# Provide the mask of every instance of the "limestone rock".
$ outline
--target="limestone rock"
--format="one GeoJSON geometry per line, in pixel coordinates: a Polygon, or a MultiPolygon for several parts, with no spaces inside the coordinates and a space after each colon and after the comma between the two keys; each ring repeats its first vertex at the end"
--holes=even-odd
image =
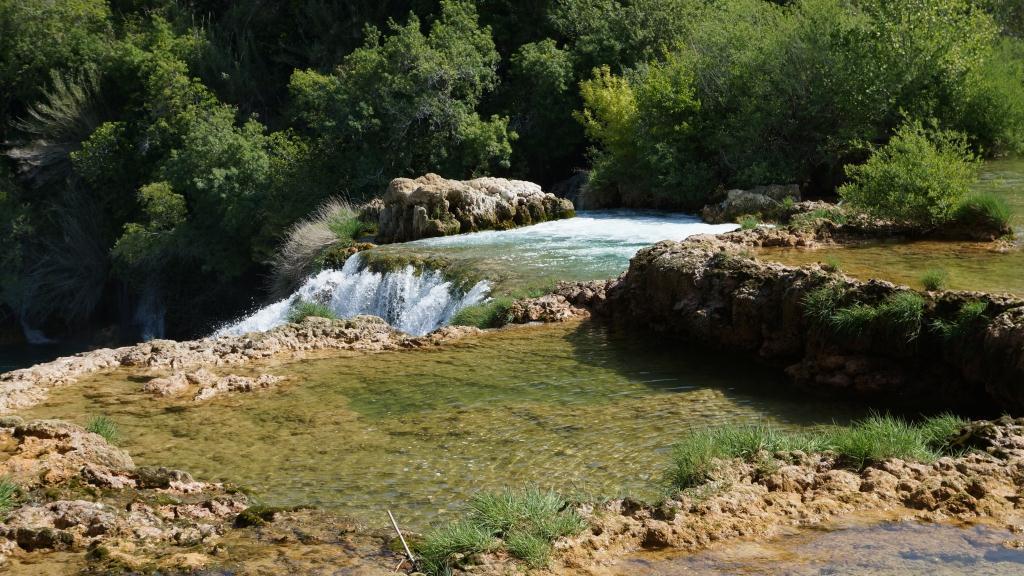
{"type": "Polygon", "coordinates": [[[391,182],[383,198],[383,207],[379,207],[379,221],[378,242],[402,242],[424,238],[484,230],[505,229],[574,216],[574,210],[571,201],[546,193],[537,185],[530,182],[487,177],[466,181],[448,180],[433,173],[416,179],[398,178],[391,182]]]}
{"type": "Polygon", "coordinates": [[[705,221],[716,224],[721,223],[735,222],[739,216],[750,214],[759,214],[766,215],[778,213],[783,207],[783,203],[787,197],[798,203],[801,197],[799,185],[773,185],[756,187],[750,190],[742,190],[736,189],[727,191],[724,199],[717,203],[705,205],[701,214],[705,221]]]}

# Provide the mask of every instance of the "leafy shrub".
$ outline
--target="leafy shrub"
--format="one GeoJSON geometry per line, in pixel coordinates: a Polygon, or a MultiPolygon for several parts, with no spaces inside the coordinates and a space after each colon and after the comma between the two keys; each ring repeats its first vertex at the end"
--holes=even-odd
{"type": "Polygon", "coordinates": [[[949,277],[949,273],[942,269],[929,269],[921,276],[921,282],[925,289],[929,291],[936,291],[944,289],[947,285],[949,277]]]}
{"type": "Polygon", "coordinates": [[[920,122],[913,121],[902,125],[886,145],[875,150],[865,164],[847,166],[847,173],[851,180],[839,189],[840,196],[859,209],[882,218],[936,225],[944,223],[953,218],[956,208],[977,177],[978,159],[969,149],[963,134],[938,130],[926,130],[920,122]]]}
{"type": "Polygon", "coordinates": [[[1012,212],[1006,201],[1001,197],[988,193],[981,193],[967,196],[957,205],[952,219],[959,224],[975,229],[1006,231],[1010,230],[1010,224],[1012,216],[1012,212]]]}
{"type": "Polygon", "coordinates": [[[949,320],[937,319],[933,321],[932,328],[946,340],[961,340],[973,331],[987,323],[989,319],[985,314],[987,303],[980,301],[972,301],[964,304],[953,318],[949,320]]]}
{"type": "Polygon", "coordinates": [[[328,306],[315,302],[299,299],[292,306],[289,312],[288,318],[288,322],[293,323],[299,323],[308,317],[317,317],[329,319],[336,319],[337,315],[328,306]]]}
{"type": "Polygon", "coordinates": [[[464,308],[455,314],[450,322],[451,325],[462,326],[474,326],[482,329],[499,327],[507,324],[509,320],[508,313],[510,307],[515,302],[514,298],[502,296],[491,298],[484,302],[464,308]]]}
{"type": "Polygon", "coordinates": [[[92,418],[88,423],[86,427],[87,431],[100,435],[109,443],[113,444],[118,440],[119,436],[118,428],[114,422],[105,416],[100,415],[92,418]]]}

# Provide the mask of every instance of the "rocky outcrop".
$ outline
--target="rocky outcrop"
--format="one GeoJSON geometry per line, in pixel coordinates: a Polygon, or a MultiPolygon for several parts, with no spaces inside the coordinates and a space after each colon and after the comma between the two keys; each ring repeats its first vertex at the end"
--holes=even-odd
{"type": "Polygon", "coordinates": [[[513,302],[508,311],[509,324],[524,324],[534,322],[550,323],[555,322],[562,322],[577,318],[589,316],[589,312],[584,308],[575,306],[563,296],[555,294],[550,294],[540,297],[520,300],[513,302]]]}
{"type": "Polygon", "coordinates": [[[725,193],[725,198],[720,201],[706,205],[702,210],[701,215],[705,221],[715,224],[735,222],[739,216],[748,215],[774,216],[784,210],[784,202],[788,199],[793,202],[798,202],[801,198],[801,193],[798,185],[791,185],[772,185],[756,187],[750,190],[742,190],[738,189],[730,190],[725,193]]]}
{"type": "MultiPolygon", "coordinates": [[[[643,549],[668,549],[685,553],[744,540],[768,540],[795,528],[817,526],[843,516],[876,512],[879,518],[969,522],[981,519],[1002,523],[1019,533],[1020,508],[1018,495],[1024,487],[1024,420],[1005,419],[995,422],[976,422],[965,428],[959,444],[976,450],[959,457],[944,457],[932,463],[911,462],[894,458],[870,464],[859,471],[841,467],[832,453],[762,452],[749,459],[720,462],[709,483],[680,493],[655,506],[624,499],[582,508],[592,528],[581,535],[556,544],[560,551],[551,570],[560,574],[590,573],[593,567],[613,565],[617,559],[643,549]]],[[[500,569],[484,569],[473,573],[500,574],[500,569]]]]}
{"type": "MultiPolygon", "coordinates": [[[[599,316],[714,348],[735,351],[782,369],[799,388],[822,394],[884,399],[888,405],[900,402],[1002,412],[1024,410],[1024,299],[967,292],[936,292],[920,294],[920,316],[908,330],[894,330],[882,320],[867,320],[845,332],[827,322],[815,319],[807,303],[808,294],[828,286],[836,295],[835,307],[870,313],[895,295],[913,291],[883,281],[860,282],[816,266],[797,268],[759,261],[726,237],[698,236],[680,242],[663,242],[638,252],[625,275],[613,285],[593,288],[589,305],[599,316]],[[967,303],[982,302],[984,314],[952,331],[939,329],[955,325],[967,303]]],[[[557,292],[577,304],[586,304],[586,290],[568,284],[557,292]]]]}
{"type": "Polygon", "coordinates": [[[425,238],[484,230],[500,230],[574,216],[573,202],[544,192],[538,185],[529,182],[494,178],[482,178],[466,181],[448,180],[433,173],[416,179],[398,178],[391,182],[383,198],[383,207],[379,208],[378,242],[402,242],[425,238]]]}
{"type": "Polygon", "coordinates": [[[192,386],[205,389],[197,400],[207,399],[221,392],[261,388],[276,384],[275,377],[266,376],[248,380],[235,376],[214,379],[212,374],[189,369],[208,367],[241,365],[266,359],[325,351],[347,350],[365,353],[436,346],[474,332],[474,328],[443,329],[422,337],[414,337],[398,331],[377,316],[360,316],[347,320],[332,320],[310,317],[297,324],[289,324],[264,332],[187,341],[156,340],[128,347],[92,351],[0,375],[0,414],[42,402],[50,388],[68,385],[89,374],[125,366],[155,372],[161,377],[146,383],[145,390],[160,396],[172,396],[186,393],[192,386]]]}
{"type": "Polygon", "coordinates": [[[355,534],[353,523],[323,512],[271,508],[256,505],[240,490],[229,485],[197,481],[187,472],[163,467],[137,466],[125,451],[74,424],[56,420],[23,421],[15,416],[0,420],[0,477],[17,486],[17,492],[0,525],[0,572],[29,558],[38,563],[40,554],[59,551],[65,554],[46,563],[54,573],[77,573],[85,565],[88,573],[105,574],[136,573],[184,574],[220,566],[213,573],[284,573],[301,565],[303,573],[341,566],[360,566],[363,574],[392,574],[398,555],[387,550],[388,538],[372,533],[355,534]],[[239,520],[252,517],[265,517],[280,525],[266,529],[239,520]],[[54,567],[64,561],[64,570],[54,567]]]}

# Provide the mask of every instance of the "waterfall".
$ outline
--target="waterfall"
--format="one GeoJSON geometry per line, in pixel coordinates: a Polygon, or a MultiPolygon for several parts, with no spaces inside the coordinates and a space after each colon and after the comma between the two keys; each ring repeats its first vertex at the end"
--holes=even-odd
{"type": "Polygon", "coordinates": [[[325,270],[310,278],[290,297],[262,308],[242,319],[219,329],[214,335],[238,335],[250,332],[261,332],[285,324],[292,306],[300,300],[315,302],[327,306],[339,317],[347,318],[362,314],[379,316],[399,330],[414,335],[423,335],[447,324],[458,311],[465,307],[482,302],[486,298],[491,286],[485,281],[479,282],[465,293],[459,290],[438,271],[426,270],[419,275],[411,265],[402,270],[383,273],[373,272],[365,267],[361,255],[355,254],[348,259],[341,270],[325,270]]]}

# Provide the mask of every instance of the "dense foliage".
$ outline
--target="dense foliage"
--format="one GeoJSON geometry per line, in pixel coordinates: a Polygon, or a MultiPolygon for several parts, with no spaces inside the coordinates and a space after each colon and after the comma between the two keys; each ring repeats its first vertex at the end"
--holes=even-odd
{"type": "Polygon", "coordinates": [[[846,165],[859,164],[884,147],[902,125],[918,122],[965,144],[974,156],[1024,151],[1024,15],[1017,0],[528,0],[391,0],[374,2],[154,0],[0,0],[0,294],[3,317],[55,330],[90,322],[131,326],[165,314],[170,335],[197,334],[266,294],[269,261],[293,225],[331,197],[358,202],[380,193],[391,178],[433,171],[455,178],[492,174],[528,178],[548,187],[593,167],[588,199],[595,203],[694,208],[721,187],[797,182],[814,194],[831,195],[847,178],[846,165]]]}

